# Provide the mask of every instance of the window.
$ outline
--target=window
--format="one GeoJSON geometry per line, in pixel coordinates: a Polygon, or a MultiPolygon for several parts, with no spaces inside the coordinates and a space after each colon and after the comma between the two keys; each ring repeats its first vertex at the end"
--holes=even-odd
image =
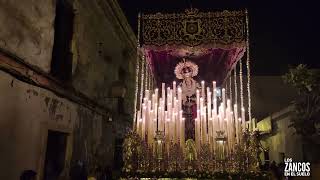
{"type": "Polygon", "coordinates": [[[64,82],[71,80],[72,72],[72,59],[71,46],[73,31],[73,26],[74,14],[72,5],[66,0],[56,0],[56,15],[54,25],[54,42],[52,55],[51,68],[51,74],[58,79],[64,82]]]}

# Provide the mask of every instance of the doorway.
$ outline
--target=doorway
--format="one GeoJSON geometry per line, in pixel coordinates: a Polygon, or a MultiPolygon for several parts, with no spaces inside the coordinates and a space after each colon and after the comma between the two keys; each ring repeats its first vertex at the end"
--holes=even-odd
{"type": "Polygon", "coordinates": [[[62,172],[64,168],[66,151],[67,139],[67,135],[68,134],[57,131],[53,131],[49,130],[48,133],[45,164],[44,167],[44,180],[57,180],[62,172]]]}

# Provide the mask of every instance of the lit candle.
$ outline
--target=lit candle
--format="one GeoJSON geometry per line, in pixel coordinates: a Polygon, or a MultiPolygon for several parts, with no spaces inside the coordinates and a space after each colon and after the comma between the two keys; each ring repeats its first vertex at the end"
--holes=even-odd
{"type": "Polygon", "coordinates": [[[224,110],[225,106],[223,102],[221,103],[219,108],[221,108],[221,112],[220,110],[219,115],[221,115],[221,119],[224,120],[225,116],[225,108],[224,110]]]}
{"type": "MultiPolygon", "coordinates": [[[[185,145],[185,118],[181,118],[182,119],[181,124],[181,133],[180,131],[181,135],[181,142],[180,140],[181,143],[181,147],[184,153],[185,145]]],[[[180,113],[182,114],[182,112],[180,113]]],[[[182,117],[182,115],[180,116],[182,117]]]]}
{"type": "Polygon", "coordinates": [[[139,135],[142,139],[142,121],[143,123],[142,118],[140,118],[138,122],[139,122],[138,136],[139,135]]]}
{"type": "Polygon", "coordinates": [[[205,98],[205,82],[203,81],[201,81],[201,95],[204,100],[205,98]]]}
{"type": "Polygon", "coordinates": [[[182,91],[180,87],[178,89],[178,97],[179,109],[178,107],[179,111],[182,110],[182,91]]]}
{"type": "Polygon", "coordinates": [[[237,104],[234,104],[234,113],[235,125],[236,131],[235,134],[236,132],[237,143],[239,143],[239,128],[238,113],[237,104]]]}
{"type": "Polygon", "coordinates": [[[150,147],[153,143],[153,131],[154,133],[153,126],[153,112],[154,114],[153,110],[150,110],[149,113],[150,115],[148,116],[150,116],[148,124],[149,125],[148,128],[148,143],[150,147]]]}
{"type": "Polygon", "coordinates": [[[233,111],[230,112],[230,118],[229,116],[230,120],[230,128],[231,142],[231,149],[233,148],[235,140],[235,135],[234,131],[235,132],[234,117],[233,111]]]}
{"type": "Polygon", "coordinates": [[[164,113],[164,118],[165,122],[164,127],[165,125],[165,137],[168,138],[169,136],[169,130],[168,115],[166,110],[164,113]]]}
{"type": "Polygon", "coordinates": [[[160,105],[158,108],[158,114],[157,121],[158,119],[157,124],[157,130],[162,131],[163,131],[162,123],[163,119],[162,115],[161,111],[162,113],[162,109],[160,105]]]}
{"type": "Polygon", "coordinates": [[[218,111],[217,106],[217,100],[215,97],[213,100],[213,107],[214,105],[213,110],[213,114],[212,112],[213,116],[215,116],[217,115],[217,109],[218,111]]]}
{"type": "Polygon", "coordinates": [[[212,142],[213,134],[211,133],[213,133],[212,129],[213,125],[213,119],[212,118],[208,118],[208,124],[209,122],[208,127],[208,143],[210,148],[210,152],[213,152],[212,149],[213,151],[212,147],[213,149],[212,142]]]}
{"type": "Polygon", "coordinates": [[[225,109],[226,101],[226,95],[224,87],[222,90],[222,97],[223,107],[223,111],[225,109]]]}
{"type": "Polygon", "coordinates": [[[212,88],[213,95],[213,99],[217,98],[216,97],[216,83],[217,82],[213,81],[213,90],[212,88]]]}
{"type": "Polygon", "coordinates": [[[161,101],[161,125],[163,129],[161,130],[164,131],[166,118],[165,117],[165,99],[161,99],[160,103],[161,101]]]}
{"type": "MultiPolygon", "coordinates": [[[[170,130],[170,120],[168,117],[166,120],[166,134],[167,134],[165,138],[166,138],[167,144],[166,142],[167,145],[167,147],[168,157],[170,153],[169,154],[169,150],[171,139],[171,134],[172,132],[170,130]]],[[[165,113],[167,116],[167,111],[165,113]]]]}
{"type": "MultiPolygon", "coordinates": [[[[196,124],[195,134],[196,148],[198,152],[200,149],[200,127],[199,118],[195,118],[195,126],[196,124]]],[[[197,115],[198,114],[200,114],[198,109],[197,115]]]]}
{"type": "Polygon", "coordinates": [[[145,90],[145,97],[148,101],[149,99],[149,90],[145,90]]]}
{"type": "Polygon", "coordinates": [[[239,130],[238,134],[239,140],[239,144],[241,142],[242,132],[242,126],[241,125],[242,121],[240,117],[238,120],[239,126],[239,130]]]}
{"type": "Polygon", "coordinates": [[[177,82],[173,81],[173,98],[176,97],[176,83],[177,82]]]}
{"type": "Polygon", "coordinates": [[[196,91],[196,98],[197,110],[200,109],[200,93],[198,89],[196,91]]]}
{"type": "Polygon", "coordinates": [[[180,138],[181,124],[181,120],[182,116],[181,118],[179,107],[178,104],[178,100],[176,99],[175,103],[176,109],[175,107],[176,117],[176,124],[177,142],[179,142],[179,141],[181,137],[180,138]]]}
{"type": "Polygon", "coordinates": [[[215,150],[215,145],[216,131],[219,130],[218,127],[218,119],[216,115],[214,113],[214,108],[212,111],[213,116],[212,123],[212,144],[214,152],[215,150]]]}
{"type": "Polygon", "coordinates": [[[165,95],[166,97],[165,92],[165,83],[162,83],[162,89],[161,96],[164,101],[165,99],[165,95]]]}
{"type": "Polygon", "coordinates": [[[152,121],[153,120],[151,114],[152,116],[151,111],[152,113],[151,106],[151,100],[148,100],[147,110],[146,113],[147,111],[146,122],[146,127],[147,139],[148,137],[147,141],[150,145],[152,139],[151,135],[151,131],[152,121]]]}
{"type": "Polygon", "coordinates": [[[203,122],[202,120],[203,124],[202,128],[203,126],[203,132],[202,130],[203,134],[203,143],[206,144],[208,140],[207,133],[207,122],[206,111],[207,107],[205,106],[204,106],[203,110],[203,114],[202,118],[203,116],[203,122]]]}
{"type": "Polygon", "coordinates": [[[142,116],[142,126],[141,126],[142,128],[141,137],[143,141],[145,138],[145,130],[146,126],[145,128],[146,116],[146,108],[145,104],[143,104],[142,113],[143,113],[142,116]]]}
{"type": "Polygon", "coordinates": [[[241,111],[241,116],[243,128],[245,131],[246,127],[245,114],[245,110],[242,106],[241,111]]]}
{"type": "Polygon", "coordinates": [[[211,113],[211,94],[210,89],[211,88],[207,87],[207,108],[208,112],[207,110],[208,114],[208,115],[209,120],[212,116],[211,113]]]}
{"type": "Polygon", "coordinates": [[[158,115],[159,111],[158,106],[159,102],[158,101],[159,99],[158,94],[158,90],[156,87],[155,92],[155,107],[154,108],[155,112],[155,116],[154,114],[156,121],[157,132],[159,129],[159,120],[158,115]]]}
{"type": "Polygon", "coordinates": [[[222,126],[222,120],[221,122],[222,118],[222,107],[220,104],[218,111],[218,116],[217,114],[218,122],[217,120],[218,126],[218,130],[222,130],[223,129],[222,126]]]}
{"type": "Polygon", "coordinates": [[[141,112],[140,109],[137,113],[136,122],[136,131],[139,135],[140,122],[139,121],[141,117],[141,112]]]}

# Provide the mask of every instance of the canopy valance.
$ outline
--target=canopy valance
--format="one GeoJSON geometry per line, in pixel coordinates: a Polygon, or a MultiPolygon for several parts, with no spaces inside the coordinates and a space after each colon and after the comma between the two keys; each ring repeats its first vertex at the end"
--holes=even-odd
{"type": "Polygon", "coordinates": [[[140,42],[144,48],[152,48],[152,49],[161,47],[167,48],[171,46],[177,47],[178,46],[191,47],[200,46],[213,48],[215,47],[219,48],[234,47],[244,47],[246,40],[246,11],[233,11],[211,12],[200,12],[196,9],[188,9],[183,13],[178,13],[164,14],[160,13],[152,14],[145,14],[141,16],[141,37],[140,42]]]}

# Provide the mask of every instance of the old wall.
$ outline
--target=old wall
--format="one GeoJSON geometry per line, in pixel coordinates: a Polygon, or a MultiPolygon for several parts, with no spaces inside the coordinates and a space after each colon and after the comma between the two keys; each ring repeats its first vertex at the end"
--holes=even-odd
{"type": "Polygon", "coordinates": [[[18,56],[28,63],[37,66],[46,72],[50,72],[50,65],[52,50],[54,32],[53,28],[55,11],[54,1],[50,0],[35,0],[31,1],[25,0],[26,1],[14,0],[0,0],[0,22],[1,26],[0,31],[0,47],[18,56]]]}
{"type": "Polygon", "coordinates": [[[274,161],[278,163],[282,162],[283,160],[280,153],[284,153],[285,157],[292,158],[296,161],[302,161],[302,144],[301,137],[296,134],[294,128],[291,127],[289,128],[291,116],[291,106],[276,113],[274,113],[259,122],[258,121],[258,126],[259,130],[263,131],[268,129],[269,133],[264,136],[261,142],[263,146],[269,149],[269,157],[271,162],[274,161]]]}
{"type": "MultiPolygon", "coordinates": [[[[40,173],[45,159],[47,131],[52,130],[69,133],[71,137],[75,126],[81,122],[82,115],[78,112],[86,112],[87,110],[78,105],[67,100],[58,97],[51,92],[22,82],[7,74],[1,71],[0,72],[0,86],[1,91],[0,102],[2,102],[0,106],[0,111],[1,117],[0,121],[1,127],[1,136],[0,145],[2,148],[0,168],[1,170],[0,179],[17,179],[22,170],[27,169],[33,169],[40,173]]],[[[88,128],[95,122],[96,123],[101,122],[101,116],[91,114],[85,117],[85,121],[90,121],[88,128]]],[[[71,150],[69,145],[69,150],[71,150]]]]}
{"type": "MultiPolygon", "coordinates": [[[[79,0],[74,2],[74,8],[76,9],[74,43],[74,49],[73,47],[74,58],[73,86],[88,96],[108,106],[109,104],[108,97],[110,97],[110,87],[115,81],[119,81],[119,72],[124,71],[123,73],[126,78],[122,82],[127,88],[127,94],[125,99],[127,104],[126,109],[132,106],[134,94],[131,92],[134,92],[135,67],[134,65],[136,57],[135,55],[134,36],[133,34],[129,34],[130,37],[122,30],[115,13],[116,9],[112,6],[112,2],[97,0],[93,1],[79,0]]],[[[127,20],[121,20],[125,22],[127,20]]]]}
{"type": "MultiPolygon", "coordinates": [[[[102,163],[112,166],[113,160],[115,137],[122,137],[130,123],[132,112],[134,94],[135,70],[135,38],[116,2],[112,0],[96,0],[92,1],[80,0],[73,0],[72,3],[75,10],[74,36],[72,42],[73,64],[72,88],[76,91],[82,93],[84,97],[92,100],[99,104],[99,108],[104,107],[106,114],[98,114],[81,105],[69,98],[64,98],[55,94],[53,90],[47,90],[21,81],[7,72],[0,70],[0,146],[1,150],[0,159],[0,179],[17,179],[23,169],[35,169],[41,176],[43,172],[47,141],[48,130],[64,132],[68,134],[67,152],[65,174],[68,174],[68,168],[71,160],[82,160],[92,165],[99,159],[102,163]],[[124,107],[126,113],[120,114],[117,110],[118,99],[110,98],[110,90],[115,81],[126,86],[126,91],[124,107]],[[119,78],[119,72],[125,75],[123,79],[119,78]]],[[[6,26],[0,26],[0,49],[12,54],[28,64],[35,66],[34,70],[46,73],[49,77],[52,51],[54,30],[53,26],[55,14],[55,1],[30,1],[0,0],[0,23],[6,26]]],[[[34,74],[27,74],[27,79],[34,74]]],[[[65,91],[70,91],[61,84],[65,91]]]]}

